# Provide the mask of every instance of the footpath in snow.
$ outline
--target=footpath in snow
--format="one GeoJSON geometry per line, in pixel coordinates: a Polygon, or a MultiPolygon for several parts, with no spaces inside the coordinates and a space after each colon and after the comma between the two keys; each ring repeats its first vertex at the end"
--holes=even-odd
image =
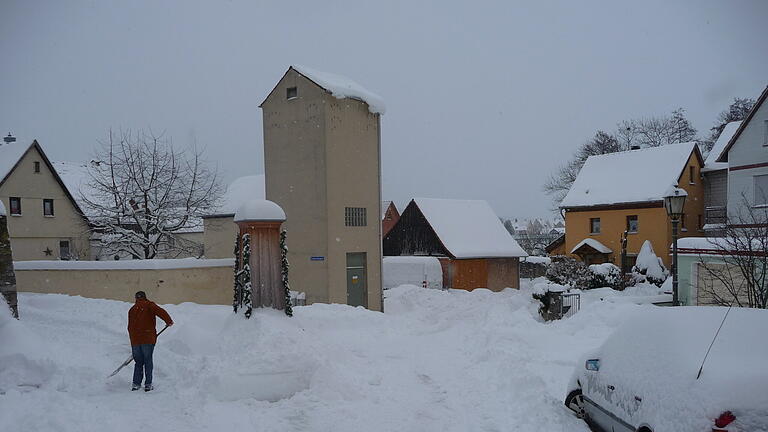
{"type": "Polygon", "coordinates": [[[130,354],[126,328],[128,303],[49,294],[19,294],[21,321],[13,320],[5,309],[0,312],[0,431],[111,431],[161,430],[170,431],[248,430],[263,431],[587,431],[586,427],[561,405],[567,383],[580,354],[599,345],[617,325],[633,314],[651,306],[599,301],[583,301],[582,310],[571,318],[551,323],[541,323],[529,290],[486,291],[441,291],[404,286],[388,290],[384,314],[346,306],[320,304],[295,308],[294,319],[272,310],[257,310],[250,321],[234,315],[229,307],[186,304],[165,306],[176,323],[159,338],[155,353],[155,392],[130,392],[131,365],[109,380],[105,377],[130,354]]]}

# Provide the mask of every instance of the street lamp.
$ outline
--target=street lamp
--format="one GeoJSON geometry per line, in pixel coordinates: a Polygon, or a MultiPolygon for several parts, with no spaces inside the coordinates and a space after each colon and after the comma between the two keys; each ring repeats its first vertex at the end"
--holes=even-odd
{"type": "Polygon", "coordinates": [[[678,230],[678,224],[683,214],[684,206],[687,195],[686,191],[673,185],[666,192],[664,198],[664,206],[668,215],[671,220],[672,224],[673,252],[672,272],[673,282],[673,306],[679,306],[678,281],[678,259],[677,252],[678,230]]]}

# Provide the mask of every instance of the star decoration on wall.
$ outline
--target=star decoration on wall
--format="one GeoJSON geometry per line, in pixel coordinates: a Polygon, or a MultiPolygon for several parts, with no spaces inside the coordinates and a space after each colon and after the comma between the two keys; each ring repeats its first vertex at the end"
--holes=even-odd
{"type": "Polygon", "coordinates": [[[47,256],[52,256],[53,251],[49,248],[48,247],[44,250],[44,254],[47,256]]]}

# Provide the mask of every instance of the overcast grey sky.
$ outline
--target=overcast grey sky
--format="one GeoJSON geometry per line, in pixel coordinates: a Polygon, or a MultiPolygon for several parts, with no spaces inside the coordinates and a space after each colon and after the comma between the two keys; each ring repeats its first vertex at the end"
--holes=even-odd
{"type": "Polygon", "coordinates": [[[0,6],[0,133],[12,132],[22,140],[38,139],[53,160],[85,160],[110,127],[162,129],[182,146],[194,136],[223,172],[227,182],[240,175],[263,172],[262,124],[259,103],[292,63],[349,76],[385,98],[387,111],[382,120],[383,196],[400,204],[415,196],[488,200],[501,217],[549,216],[549,199],[540,190],[546,176],[598,129],[611,129],[622,119],[662,114],[683,106],[695,127],[705,136],[717,115],[735,97],[756,97],[768,83],[768,1],[583,1],[415,2],[309,1],[303,2],[79,1],[1,1],[0,6]]]}

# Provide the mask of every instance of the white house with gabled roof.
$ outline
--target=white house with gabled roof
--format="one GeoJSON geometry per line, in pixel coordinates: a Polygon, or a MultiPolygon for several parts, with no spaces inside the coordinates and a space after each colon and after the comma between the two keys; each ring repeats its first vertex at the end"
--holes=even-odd
{"type": "Polygon", "coordinates": [[[764,103],[768,97],[768,87],[766,87],[745,119],[738,127],[723,149],[717,156],[716,163],[727,163],[728,169],[728,177],[727,212],[730,223],[741,225],[748,225],[753,223],[748,216],[750,209],[759,209],[768,206],[768,103],[764,103]]]}

